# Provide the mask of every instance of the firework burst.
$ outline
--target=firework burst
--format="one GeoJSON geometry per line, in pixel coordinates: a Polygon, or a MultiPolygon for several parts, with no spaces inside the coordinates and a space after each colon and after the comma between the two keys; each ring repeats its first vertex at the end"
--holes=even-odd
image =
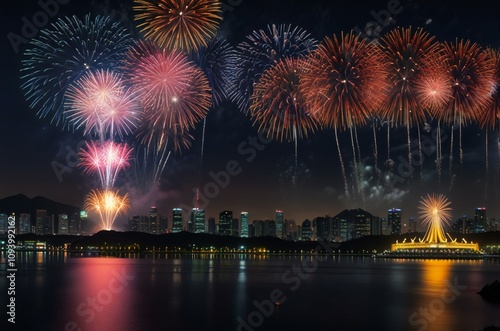
{"type": "MultiPolygon", "coordinates": [[[[383,104],[381,115],[384,120],[395,125],[403,125],[407,127],[408,153],[408,161],[411,168],[411,149],[410,130],[415,124],[419,129],[432,115],[426,106],[441,101],[438,97],[429,98],[429,87],[434,91],[442,81],[442,76],[446,75],[445,59],[439,43],[435,41],[433,36],[418,27],[414,32],[411,28],[395,28],[382,37],[381,44],[383,55],[383,61],[389,64],[388,77],[390,88],[383,104]]],[[[422,159],[422,153],[420,149],[420,162],[422,159]]]]}
{"type": "Polygon", "coordinates": [[[314,132],[318,127],[318,123],[315,118],[311,117],[309,113],[309,109],[306,103],[305,96],[300,88],[300,77],[304,74],[305,66],[304,60],[287,58],[280,61],[275,65],[264,72],[258,83],[255,86],[251,101],[250,114],[254,125],[258,125],[260,131],[273,138],[281,141],[285,140],[294,141],[300,138],[307,138],[309,132],[314,132]]]}
{"type": "Polygon", "coordinates": [[[124,213],[131,209],[128,194],[121,196],[118,191],[104,190],[92,190],[87,196],[85,200],[84,207],[88,212],[97,214],[101,221],[103,229],[107,230],[111,230],[115,220],[120,213],[124,213]]]}
{"type": "MultiPolygon", "coordinates": [[[[326,37],[315,51],[309,56],[308,69],[301,81],[303,90],[306,96],[306,100],[312,114],[323,126],[333,128],[337,139],[337,145],[340,159],[343,165],[337,133],[337,129],[344,130],[349,129],[351,133],[351,140],[353,151],[354,169],[357,169],[356,155],[361,158],[355,147],[356,126],[364,125],[366,121],[380,105],[384,92],[387,88],[386,83],[384,65],[380,60],[380,51],[374,44],[368,43],[363,39],[351,32],[346,34],[342,33],[338,38],[335,34],[332,38],[326,37]]],[[[344,182],[347,183],[344,170],[344,182]]]]}
{"type": "Polygon", "coordinates": [[[486,51],[488,61],[493,67],[494,71],[494,75],[493,84],[490,89],[491,102],[484,112],[479,117],[479,122],[483,128],[494,130],[500,130],[500,51],[495,49],[488,48],[486,51]]]}
{"type": "Polygon", "coordinates": [[[228,43],[226,39],[222,37],[216,37],[209,42],[207,46],[195,51],[189,53],[189,59],[192,61],[203,71],[207,78],[212,91],[212,97],[213,107],[218,107],[223,101],[227,99],[233,87],[233,75],[238,59],[236,51],[232,45],[228,43]]]}
{"type": "Polygon", "coordinates": [[[89,69],[101,69],[110,67],[118,64],[125,54],[130,44],[130,35],[127,30],[117,23],[113,23],[108,17],[97,17],[93,19],[88,14],[83,21],[74,16],[59,19],[48,28],[41,30],[38,36],[31,40],[22,60],[21,79],[22,83],[21,87],[32,109],[36,110],[38,117],[43,118],[49,117],[52,123],[65,127],[68,123],[64,116],[65,96],[69,87],[89,69]]]}
{"type": "Polygon", "coordinates": [[[88,173],[98,173],[102,186],[106,189],[110,189],[114,185],[117,176],[119,172],[130,165],[132,153],[132,149],[126,144],[116,143],[112,141],[108,141],[104,143],[93,141],[89,143],[87,141],[85,148],[82,148],[80,155],[80,166],[88,173]]]}
{"type": "Polygon", "coordinates": [[[289,25],[282,24],[277,26],[273,24],[268,26],[267,30],[261,30],[255,31],[246,37],[247,40],[240,43],[237,47],[239,60],[234,75],[234,90],[231,92],[230,99],[235,102],[244,113],[248,113],[250,105],[250,98],[253,93],[253,88],[264,71],[277,63],[280,59],[287,58],[300,58],[305,56],[315,49],[317,43],[316,39],[312,38],[308,32],[298,27],[293,28],[289,25]]]}
{"type": "Polygon", "coordinates": [[[491,101],[491,93],[493,89],[495,80],[493,59],[489,57],[479,44],[470,42],[469,40],[456,40],[456,43],[448,42],[444,42],[444,50],[446,58],[446,62],[449,72],[449,83],[452,88],[452,98],[443,110],[439,115],[439,119],[451,126],[450,161],[450,173],[451,173],[453,154],[453,130],[455,126],[459,126],[459,152],[460,162],[463,162],[462,135],[462,127],[472,121],[480,121],[481,115],[490,105],[491,101]]]}
{"type": "Polygon", "coordinates": [[[220,1],[216,0],[135,0],[136,5],[134,7],[136,14],[134,19],[140,22],[138,26],[146,38],[158,44],[161,48],[176,49],[186,51],[197,50],[201,47],[207,46],[209,40],[215,37],[217,30],[222,19],[222,5],[220,1]]]}
{"type": "Polygon", "coordinates": [[[136,47],[130,51],[126,66],[133,69],[128,73],[129,80],[142,103],[144,110],[144,119],[151,127],[172,128],[177,125],[181,131],[186,131],[193,127],[199,121],[206,116],[211,104],[211,93],[209,83],[203,72],[187,59],[187,55],[177,51],[162,50],[147,42],[138,42],[136,47]]]}
{"type": "Polygon", "coordinates": [[[133,93],[125,87],[119,75],[108,70],[100,70],[96,71],[89,71],[73,85],[69,89],[67,95],[67,106],[66,115],[68,119],[77,129],[83,126],[84,130],[84,134],[94,133],[102,139],[108,135],[112,137],[116,134],[121,137],[132,132],[136,128],[139,116],[139,103],[133,93]]]}
{"type": "Polygon", "coordinates": [[[452,209],[450,207],[451,203],[444,194],[428,194],[426,197],[422,197],[419,209],[422,220],[422,225],[427,226],[427,231],[423,241],[431,243],[438,243],[447,241],[443,228],[443,225],[447,225],[450,223],[452,215],[451,214],[452,209]]]}

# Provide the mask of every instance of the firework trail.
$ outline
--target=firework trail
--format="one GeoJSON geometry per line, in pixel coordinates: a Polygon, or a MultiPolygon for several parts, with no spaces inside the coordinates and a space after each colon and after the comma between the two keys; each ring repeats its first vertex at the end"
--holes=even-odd
{"type": "Polygon", "coordinates": [[[130,202],[127,194],[120,196],[118,191],[104,190],[92,190],[86,197],[84,205],[85,209],[92,213],[97,214],[101,220],[103,229],[107,230],[111,230],[114,222],[116,218],[120,213],[124,213],[130,210],[130,202]]]}
{"type": "Polygon", "coordinates": [[[22,60],[21,77],[21,88],[30,104],[30,108],[34,109],[39,118],[49,118],[52,123],[64,127],[68,124],[64,113],[66,92],[71,85],[90,69],[102,69],[116,66],[125,54],[130,44],[130,35],[128,31],[117,23],[112,23],[108,17],[102,17],[98,16],[93,19],[88,14],[82,22],[77,16],[61,18],[47,28],[40,31],[37,37],[31,40],[22,60]]]}
{"type": "MultiPolygon", "coordinates": [[[[204,73],[208,80],[212,93],[212,108],[218,108],[224,101],[228,100],[230,94],[234,87],[234,73],[238,59],[236,50],[232,45],[228,43],[226,39],[222,37],[216,37],[209,41],[207,46],[203,47],[196,51],[189,51],[188,58],[198,66],[204,73]]],[[[203,120],[201,148],[200,154],[199,185],[201,185],[201,179],[203,167],[203,158],[205,143],[206,117],[203,120]]]]}
{"type": "Polygon", "coordinates": [[[490,106],[491,100],[491,93],[495,82],[494,73],[495,75],[493,59],[487,56],[487,53],[476,43],[471,43],[470,41],[456,40],[455,43],[449,42],[444,43],[444,52],[449,74],[449,83],[452,88],[452,98],[447,104],[443,111],[438,114],[439,119],[451,126],[452,130],[452,144],[450,147],[450,170],[452,166],[453,152],[453,130],[457,125],[459,129],[459,154],[461,164],[463,160],[462,137],[462,127],[472,121],[480,121],[481,115],[490,106]]]}
{"type": "Polygon", "coordinates": [[[134,170],[136,186],[142,193],[146,193],[153,187],[159,183],[161,175],[163,172],[172,153],[181,153],[182,151],[191,147],[193,138],[188,132],[183,132],[176,126],[170,128],[152,127],[146,122],[137,129],[134,139],[134,170]]]}
{"type": "Polygon", "coordinates": [[[80,166],[88,173],[98,173],[102,186],[104,189],[108,190],[112,188],[120,171],[130,166],[132,157],[132,149],[126,144],[120,143],[116,143],[112,141],[100,142],[91,141],[86,143],[85,147],[79,152],[80,160],[80,166]]]}
{"type": "Polygon", "coordinates": [[[216,0],[135,0],[135,20],[139,22],[138,27],[146,38],[154,42],[162,48],[175,49],[186,51],[197,50],[208,45],[208,41],[214,37],[222,20],[222,5],[220,1],[216,0]]]}
{"type": "Polygon", "coordinates": [[[317,43],[316,39],[312,38],[308,32],[298,27],[293,28],[289,25],[282,24],[278,25],[267,25],[267,30],[262,30],[254,31],[250,35],[246,36],[246,40],[237,45],[238,58],[237,67],[234,74],[234,88],[231,92],[229,98],[237,104],[242,112],[248,114],[251,102],[250,97],[252,96],[255,84],[257,84],[263,72],[267,69],[274,65],[280,60],[286,58],[300,58],[304,57],[317,47],[317,43]]]}
{"type": "Polygon", "coordinates": [[[421,101],[423,94],[418,92],[423,79],[430,75],[438,77],[446,74],[443,54],[440,50],[440,44],[434,41],[434,37],[420,28],[414,31],[410,28],[397,28],[390,31],[381,38],[381,46],[383,53],[383,60],[389,64],[388,78],[390,83],[390,90],[384,103],[382,117],[392,122],[396,125],[403,125],[407,128],[408,160],[411,169],[411,144],[410,129],[417,123],[421,124],[425,123],[430,115],[429,110],[424,107],[421,101]]]}
{"type": "MultiPolygon", "coordinates": [[[[358,181],[357,166],[357,153],[360,159],[360,151],[356,152],[353,130],[358,126],[364,125],[375,109],[379,109],[386,88],[386,84],[384,63],[380,61],[380,51],[375,45],[370,43],[351,32],[346,34],[342,33],[339,38],[335,35],[331,38],[325,37],[318,47],[308,58],[307,72],[303,76],[301,82],[306,98],[306,102],[310,105],[312,116],[317,118],[323,126],[343,130],[349,130],[351,134],[351,142],[353,149],[353,161],[356,181],[358,181]]],[[[356,186],[361,193],[359,182],[356,186]]],[[[345,176],[343,182],[347,182],[345,176]]]]}
{"type": "Polygon", "coordinates": [[[99,70],[95,71],[88,71],[68,89],[67,96],[67,109],[65,112],[67,119],[76,129],[84,127],[84,135],[93,133],[103,140],[108,136],[111,140],[116,135],[121,138],[133,132],[138,124],[140,109],[139,103],[134,94],[123,83],[119,75],[108,70],[99,70]]]}

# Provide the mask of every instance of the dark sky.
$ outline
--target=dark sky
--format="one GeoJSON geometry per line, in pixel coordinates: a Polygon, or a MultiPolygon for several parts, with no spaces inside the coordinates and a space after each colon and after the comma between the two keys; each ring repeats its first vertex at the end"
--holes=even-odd
{"type": "MultiPolygon", "coordinates": [[[[496,133],[489,133],[489,172],[485,171],[485,132],[473,124],[463,129],[464,163],[454,162],[451,175],[448,170],[449,139],[443,142],[444,159],[442,181],[437,180],[433,151],[425,154],[422,174],[419,166],[410,178],[403,175],[406,156],[406,130],[402,128],[391,130],[391,154],[396,163],[394,172],[402,178],[390,188],[380,183],[383,176],[374,172],[374,138],[370,127],[359,128],[358,134],[363,159],[364,189],[346,199],[334,137],[332,131],[321,131],[298,143],[298,168],[295,169],[294,143],[270,142],[262,145],[250,162],[249,142],[259,134],[247,117],[229,102],[208,114],[204,155],[201,171],[201,189],[213,181],[209,174],[222,172],[230,162],[237,162],[242,172],[230,178],[229,183],[217,195],[203,203],[208,215],[217,218],[220,211],[228,209],[238,214],[244,210],[250,212],[250,220],[272,218],[276,209],[284,210],[285,217],[299,222],[326,214],[334,215],[346,208],[361,208],[385,218],[388,208],[401,207],[405,219],[416,215],[419,196],[429,193],[444,193],[451,199],[455,217],[465,214],[472,215],[475,207],[484,206],[488,208],[488,216],[500,218],[499,144],[496,133]]],[[[64,131],[37,117],[26,101],[20,88],[19,70],[25,45],[16,54],[7,37],[10,32],[21,35],[23,17],[30,19],[42,8],[34,1],[11,1],[2,5],[2,86],[0,96],[0,198],[20,193],[32,197],[39,195],[61,202],[81,206],[85,196],[93,187],[93,179],[75,166],[74,154],[83,138],[81,134],[64,131]],[[57,177],[53,164],[67,165],[71,171],[57,177]]],[[[477,1],[464,5],[454,1],[355,1],[224,0],[227,6],[219,33],[235,46],[255,29],[265,29],[268,24],[286,23],[306,29],[318,39],[358,27],[363,32],[369,22],[386,14],[389,7],[400,9],[380,31],[381,36],[395,26],[423,27],[440,41],[452,41],[456,38],[469,39],[484,46],[500,47],[499,8],[492,3],[477,1]]],[[[171,209],[180,205],[192,206],[193,188],[200,184],[201,122],[193,132],[195,140],[191,149],[170,159],[159,189],[143,197],[132,193],[134,213],[146,213],[150,205],[157,205],[161,213],[171,215],[171,209]]],[[[86,13],[109,15],[134,30],[131,1],[85,1],[71,0],[61,6],[52,20],[74,14],[81,17],[86,13]]],[[[352,155],[350,135],[343,131],[340,140],[348,177],[352,174],[352,155]]],[[[385,172],[386,130],[380,129],[377,133],[379,151],[378,168],[385,172]]],[[[412,139],[417,139],[417,132],[412,130],[412,139]]],[[[430,139],[430,135],[424,132],[422,139],[430,139]]]]}

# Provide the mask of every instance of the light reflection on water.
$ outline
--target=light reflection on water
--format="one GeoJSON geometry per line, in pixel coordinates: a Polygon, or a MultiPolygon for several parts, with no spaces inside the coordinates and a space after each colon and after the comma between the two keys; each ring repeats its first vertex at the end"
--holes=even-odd
{"type": "MultiPolygon", "coordinates": [[[[347,256],[338,257],[246,255],[231,254],[147,255],[134,254],[117,257],[76,257],[61,253],[27,252],[18,254],[18,315],[23,330],[64,330],[68,324],[73,322],[84,331],[118,330],[122,331],[149,330],[237,330],[239,317],[244,320],[257,309],[254,302],[261,303],[268,299],[273,290],[279,289],[286,298],[271,316],[263,318],[263,323],[254,330],[302,330],[311,328],[333,330],[477,330],[493,324],[500,326],[500,306],[488,304],[476,293],[481,287],[499,278],[500,265],[499,261],[389,260],[347,256]],[[464,287],[454,292],[449,285],[457,284],[464,287]],[[308,266],[307,272],[302,266],[308,266]]],[[[5,267],[5,254],[0,253],[0,261],[5,267]]]]}

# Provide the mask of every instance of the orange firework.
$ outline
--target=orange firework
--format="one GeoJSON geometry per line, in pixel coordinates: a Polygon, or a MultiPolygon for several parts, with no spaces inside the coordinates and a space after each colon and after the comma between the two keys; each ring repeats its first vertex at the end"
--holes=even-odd
{"type": "Polygon", "coordinates": [[[491,101],[488,107],[483,110],[478,120],[482,127],[486,127],[488,129],[496,130],[500,130],[500,51],[494,49],[488,48],[486,51],[488,62],[493,66],[494,72],[494,76],[493,83],[490,89],[491,101]]]}
{"type": "Polygon", "coordinates": [[[351,32],[346,34],[342,33],[339,39],[335,34],[332,38],[326,37],[316,50],[311,55],[307,73],[303,76],[302,83],[303,90],[313,113],[325,126],[342,129],[349,129],[359,125],[363,125],[374,110],[378,109],[385,90],[387,89],[384,65],[380,60],[380,53],[377,47],[351,32]]]}
{"type": "Polygon", "coordinates": [[[86,196],[84,207],[87,211],[97,214],[101,220],[104,230],[110,230],[116,218],[120,213],[124,213],[130,209],[130,204],[128,194],[121,196],[119,195],[118,191],[104,190],[105,191],[93,190],[86,196]]]}
{"type": "Polygon", "coordinates": [[[296,140],[299,138],[307,137],[309,132],[314,132],[318,127],[318,123],[316,119],[310,116],[308,107],[305,101],[305,97],[299,87],[300,78],[304,73],[304,60],[289,58],[285,58],[277,63],[269,69],[265,71],[259,81],[255,86],[251,99],[250,113],[254,124],[258,124],[260,131],[264,132],[269,136],[281,141],[286,140],[296,140]]]}
{"type": "Polygon", "coordinates": [[[445,74],[444,59],[439,43],[434,41],[434,37],[419,27],[413,32],[411,28],[396,28],[386,34],[381,40],[384,59],[389,65],[389,71],[390,91],[384,103],[382,116],[396,125],[404,125],[411,128],[414,124],[421,124],[425,122],[429,114],[426,106],[440,100],[429,98],[428,92],[430,87],[434,92],[438,86],[441,91],[442,78],[445,74]]]}
{"type": "MultiPolygon", "coordinates": [[[[355,127],[365,124],[367,119],[378,109],[386,90],[386,71],[382,62],[379,49],[373,44],[369,43],[358,35],[351,32],[346,34],[342,33],[339,38],[335,35],[331,38],[325,37],[316,50],[308,57],[310,61],[307,67],[307,71],[301,82],[312,116],[318,119],[323,126],[334,128],[338,153],[345,186],[346,195],[349,195],[346,175],[341,150],[338,139],[337,130],[349,130],[351,135],[351,143],[353,151],[353,162],[355,171],[357,172],[356,158],[361,159],[360,150],[355,127]],[[356,152],[354,140],[358,150],[356,152]]],[[[357,174],[355,174],[356,182],[360,188],[357,174]]]]}
{"type": "Polygon", "coordinates": [[[470,42],[469,40],[456,40],[455,43],[449,42],[444,42],[444,51],[449,72],[449,83],[452,88],[452,98],[445,107],[438,118],[444,122],[452,126],[451,134],[450,155],[450,171],[452,167],[453,153],[453,127],[457,125],[459,128],[459,150],[460,162],[463,162],[462,137],[462,127],[472,121],[480,121],[481,115],[491,104],[491,95],[495,81],[493,59],[489,57],[479,44],[470,42]]]}
{"type": "Polygon", "coordinates": [[[216,36],[217,30],[222,19],[222,6],[220,1],[216,0],[135,0],[134,10],[136,11],[135,20],[141,21],[138,26],[144,34],[146,38],[153,41],[163,48],[174,49],[178,49],[186,51],[197,50],[201,47],[207,46],[209,40],[216,36]]]}
{"type": "Polygon", "coordinates": [[[489,57],[479,44],[470,42],[469,40],[458,40],[454,43],[450,42],[444,42],[444,50],[446,57],[446,62],[449,72],[448,79],[452,89],[452,98],[444,110],[438,118],[451,125],[464,125],[480,118],[480,114],[490,105],[492,89],[495,83],[493,58],[489,57]]]}

